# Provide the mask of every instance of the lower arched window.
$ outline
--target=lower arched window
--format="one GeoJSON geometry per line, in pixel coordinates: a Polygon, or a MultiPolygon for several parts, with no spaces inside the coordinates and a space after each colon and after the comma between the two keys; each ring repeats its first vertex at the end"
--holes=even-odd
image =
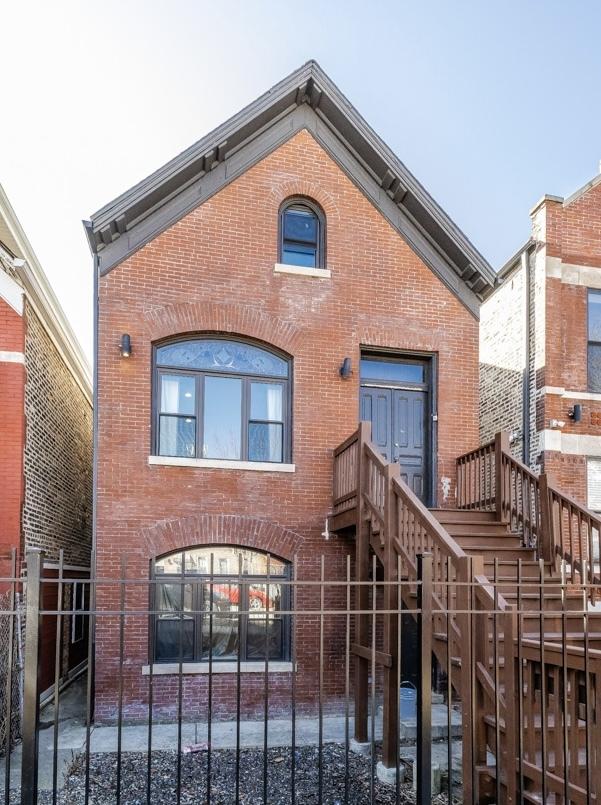
{"type": "Polygon", "coordinates": [[[212,546],[187,549],[156,560],[153,567],[155,601],[152,634],[152,654],[154,662],[177,662],[236,661],[239,655],[241,661],[281,661],[289,659],[289,616],[281,613],[290,610],[290,585],[285,583],[290,577],[288,563],[262,552],[234,546],[212,546]]]}

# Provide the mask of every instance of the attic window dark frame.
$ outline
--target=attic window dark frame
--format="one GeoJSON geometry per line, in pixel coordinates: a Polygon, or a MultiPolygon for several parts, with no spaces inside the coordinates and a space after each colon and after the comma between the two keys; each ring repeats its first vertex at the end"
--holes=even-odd
{"type": "Polygon", "coordinates": [[[326,221],[324,212],[314,200],[303,196],[294,196],[286,199],[280,207],[279,214],[278,249],[278,263],[288,265],[296,265],[302,268],[326,268],[326,221]],[[314,265],[306,265],[302,263],[291,263],[284,258],[285,243],[303,245],[308,242],[285,237],[285,221],[286,213],[295,210],[302,210],[303,208],[315,217],[317,231],[315,240],[309,243],[314,244],[315,254],[314,265]]]}

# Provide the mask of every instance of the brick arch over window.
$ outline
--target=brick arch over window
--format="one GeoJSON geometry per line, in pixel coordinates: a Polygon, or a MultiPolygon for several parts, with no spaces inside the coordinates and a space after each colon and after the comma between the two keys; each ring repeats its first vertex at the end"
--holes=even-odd
{"type": "Polygon", "coordinates": [[[292,197],[306,197],[313,200],[319,204],[322,209],[327,220],[340,220],[340,212],[334,198],[320,186],[307,180],[294,179],[274,185],[268,197],[269,204],[272,205],[277,212],[286,199],[292,197]]]}
{"type": "Polygon", "coordinates": [[[299,534],[267,520],[239,515],[219,515],[199,514],[178,519],[160,522],[141,531],[144,552],[148,559],[198,545],[225,544],[235,545],[269,552],[287,561],[292,561],[301,544],[302,538],[299,534]]]}
{"type": "Polygon", "coordinates": [[[206,332],[224,333],[249,337],[274,346],[293,356],[302,336],[302,331],[296,325],[252,307],[238,304],[228,304],[201,301],[170,305],[149,311],[146,315],[146,332],[149,340],[153,342],[182,334],[206,332]]]}

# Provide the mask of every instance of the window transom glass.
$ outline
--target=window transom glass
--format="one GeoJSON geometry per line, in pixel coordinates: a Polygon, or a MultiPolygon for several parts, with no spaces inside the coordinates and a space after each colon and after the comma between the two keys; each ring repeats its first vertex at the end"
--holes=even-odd
{"type": "Polygon", "coordinates": [[[212,546],[185,550],[157,560],[154,565],[154,591],[155,601],[152,631],[154,662],[203,661],[210,659],[216,662],[237,660],[239,653],[241,661],[281,661],[289,658],[289,616],[281,613],[290,610],[290,585],[281,583],[289,579],[289,564],[264,553],[234,546],[212,546]]]}
{"type": "Polygon", "coordinates": [[[159,346],[155,352],[155,450],[158,455],[282,463],[290,459],[290,428],[289,361],[276,353],[247,342],[229,339],[208,338],[187,340],[159,346]]]}

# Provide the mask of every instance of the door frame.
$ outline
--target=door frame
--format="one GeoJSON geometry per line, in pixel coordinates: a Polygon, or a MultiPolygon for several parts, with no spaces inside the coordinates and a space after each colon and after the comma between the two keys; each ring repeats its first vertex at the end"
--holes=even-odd
{"type": "MultiPolygon", "coordinates": [[[[395,389],[424,390],[427,395],[427,415],[425,419],[425,437],[427,444],[425,453],[428,466],[426,474],[427,490],[425,503],[429,507],[437,507],[437,472],[438,436],[438,353],[419,351],[412,351],[361,345],[360,350],[359,373],[359,391],[363,386],[395,389]],[[395,384],[394,382],[377,384],[377,381],[364,383],[361,377],[361,360],[365,357],[396,361],[404,361],[423,364],[425,369],[424,376],[426,382],[417,384],[408,382],[395,384]]],[[[361,397],[359,393],[359,406],[361,397]]]]}

